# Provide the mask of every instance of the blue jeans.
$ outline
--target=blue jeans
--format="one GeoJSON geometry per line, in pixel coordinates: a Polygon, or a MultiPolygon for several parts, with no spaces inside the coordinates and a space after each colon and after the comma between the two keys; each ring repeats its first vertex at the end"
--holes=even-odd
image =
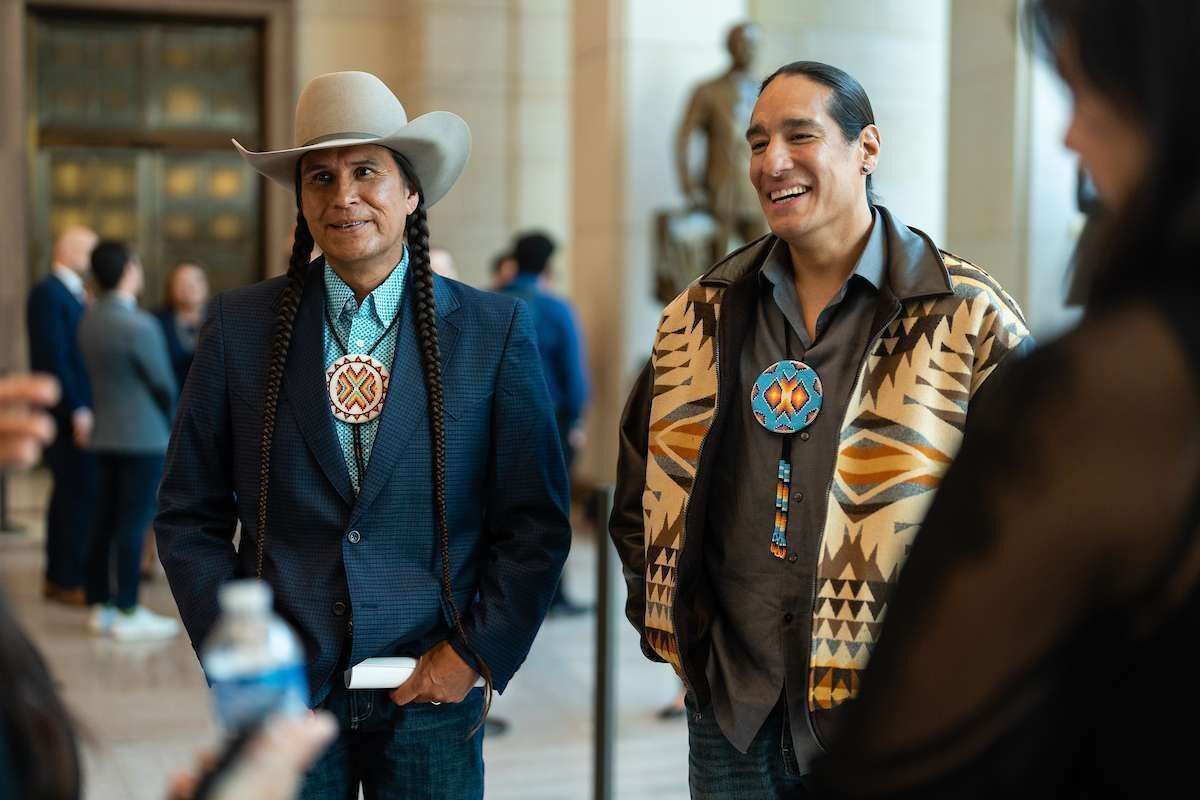
{"type": "Polygon", "coordinates": [[[401,708],[392,703],[387,690],[346,690],[339,681],[322,706],[337,717],[342,732],[308,773],[299,800],[357,800],[360,784],[366,800],[478,800],[484,794],[483,729],[468,737],[479,720],[483,705],[482,689],[472,689],[461,703],[436,705],[415,703],[401,708]]]}
{"type": "Polygon", "coordinates": [[[693,800],[802,800],[809,797],[806,778],[798,769],[784,701],[780,701],[764,723],[745,754],[738,751],[722,733],[711,707],[697,710],[688,699],[689,756],[689,787],[693,800]]]}
{"type": "Polygon", "coordinates": [[[87,574],[87,603],[92,604],[114,602],[118,608],[128,611],[137,606],[142,552],[145,534],[155,515],[157,489],[163,475],[164,455],[127,455],[112,453],[100,453],[97,458],[98,476],[96,501],[88,551],[87,574]],[[113,599],[111,588],[112,564],[114,549],[116,557],[116,595],[113,599]]]}

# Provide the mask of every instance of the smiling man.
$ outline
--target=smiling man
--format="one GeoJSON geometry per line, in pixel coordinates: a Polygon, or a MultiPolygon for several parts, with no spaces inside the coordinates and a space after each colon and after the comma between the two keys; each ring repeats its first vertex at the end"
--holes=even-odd
{"type": "Polygon", "coordinates": [[[502,691],[527,655],[555,590],[569,544],[567,482],[554,413],[542,374],[531,314],[524,303],[436,276],[431,267],[426,210],[446,194],[462,173],[470,150],[470,130],[457,115],[434,111],[409,122],[401,103],[379,79],[364,72],[342,72],[317,77],[303,91],[296,110],[296,148],[243,155],[257,171],[294,192],[299,211],[288,275],[220,295],[211,306],[172,434],[156,523],[161,558],[192,643],[200,646],[217,618],[217,585],[234,577],[257,576],[272,585],[277,611],[296,628],[306,648],[311,705],[332,711],[342,732],[305,781],[301,798],[327,800],[408,797],[460,800],[483,797],[482,721],[492,689],[502,691]],[[417,656],[413,677],[392,690],[347,690],[343,671],[369,657],[417,656]],[[309,263],[315,244],[325,255],[309,263]]]}
{"type": "Polygon", "coordinates": [[[673,664],[688,690],[691,795],[698,798],[803,797],[808,759],[817,751],[836,707],[854,697],[908,546],[959,443],[972,399],[1006,357],[1032,344],[1017,304],[983,270],[938,248],[929,237],[874,201],[870,178],[881,162],[882,138],[864,89],[847,73],[825,64],[796,61],[764,80],[746,135],[752,184],[772,233],[726,256],[665,309],[649,362],[629,399],[622,423],[617,498],[609,529],[626,566],[629,618],[642,635],[646,656],[673,664]]]}

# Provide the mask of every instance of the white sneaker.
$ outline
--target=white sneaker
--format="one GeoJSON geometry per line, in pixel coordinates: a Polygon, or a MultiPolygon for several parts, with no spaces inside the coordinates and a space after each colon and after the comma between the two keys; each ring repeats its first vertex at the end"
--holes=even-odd
{"type": "Polygon", "coordinates": [[[99,635],[106,635],[111,633],[114,621],[117,614],[117,610],[114,606],[107,604],[97,604],[92,607],[88,622],[88,626],[92,633],[99,635]]]}
{"type": "Polygon", "coordinates": [[[131,613],[117,613],[111,627],[112,636],[117,640],[124,641],[162,639],[173,637],[179,632],[180,626],[176,619],[155,614],[139,604],[131,613]]]}

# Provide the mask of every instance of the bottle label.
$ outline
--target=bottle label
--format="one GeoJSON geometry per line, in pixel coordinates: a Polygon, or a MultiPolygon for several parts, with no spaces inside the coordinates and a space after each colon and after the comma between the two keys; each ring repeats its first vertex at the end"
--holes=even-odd
{"type": "Polygon", "coordinates": [[[309,694],[304,667],[299,664],[290,664],[272,670],[245,675],[227,677],[211,681],[215,711],[219,721],[226,730],[235,731],[258,723],[273,714],[292,715],[306,711],[309,694]]]}

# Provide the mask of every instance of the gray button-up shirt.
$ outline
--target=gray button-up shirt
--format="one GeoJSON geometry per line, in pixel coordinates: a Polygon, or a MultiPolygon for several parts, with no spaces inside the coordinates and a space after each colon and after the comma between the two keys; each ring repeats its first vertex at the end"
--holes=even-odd
{"type": "Polygon", "coordinates": [[[873,229],[854,272],[817,319],[815,340],[809,337],[794,282],[789,249],[781,240],[773,247],[758,277],[758,300],[746,339],[728,362],[737,368],[737,388],[714,471],[704,557],[716,604],[707,672],[714,713],[723,733],[738,750],[745,752],[785,690],[797,759],[802,769],[817,749],[804,721],[805,690],[813,597],[821,536],[843,420],[869,341],[880,290],[886,278],[887,242],[884,222],[873,212],[873,229]],[[787,531],[788,557],[780,560],[770,553],[778,468],[783,438],[764,429],[751,413],[750,390],[761,372],[775,362],[788,357],[803,361],[819,373],[824,391],[822,412],[810,427],[792,437],[792,491],[787,531]]]}

